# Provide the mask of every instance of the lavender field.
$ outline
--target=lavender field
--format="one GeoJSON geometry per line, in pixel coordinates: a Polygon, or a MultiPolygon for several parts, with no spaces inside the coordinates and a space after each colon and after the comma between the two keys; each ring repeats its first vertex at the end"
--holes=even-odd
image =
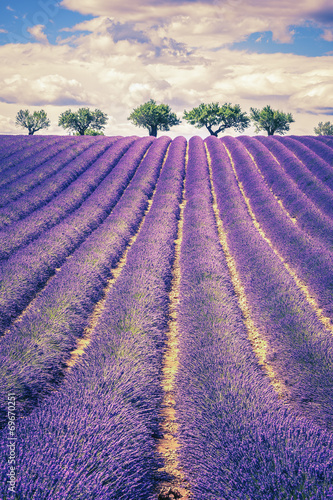
{"type": "Polygon", "coordinates": [[[197,500],[308,500],[333,499],[333,140],[328,137],[234,137],[184,138],[122,137],[0,136],[0,500],[162,500],[178,498],[197,500]]]}

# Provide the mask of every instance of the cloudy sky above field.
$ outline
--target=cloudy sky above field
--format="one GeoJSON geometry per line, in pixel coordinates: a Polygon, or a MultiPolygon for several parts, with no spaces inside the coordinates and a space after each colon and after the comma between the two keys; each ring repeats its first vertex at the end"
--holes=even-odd
{"type": "MultiPolygon", "coordinates": [[[[333,121],[333,5],[331,0],[179,0],[137,0],[132,3],[116,0],[0,0],[0,133],[26,133],[15,126],[15,116],[19,109],[46,109],[53,125],[44,133],[65,134],[64,130],[57,125],[59,114],[69,108],[75,110],[81,107],[98,108],[110,115],[106,135],[146,135],[147,131],[133,126],[127,119],[133,108],[152,98],[170,105],[181,119],[184,109],[189,110],[202,102],[239,103],[244,111],[249,111],[251,106],[260,108],[266,105],[293,113],[295,123],[291,125],[290,134],[313,134],[313,127],[320,121],[333,121]]],[[[209,133],[205,130],[198,130],[184,122],[170,130],[169,136],[198,134],[204,137],[209,133]]],[[[246,132],[252,136],[255,129],[251,128],[246,132]]]]}

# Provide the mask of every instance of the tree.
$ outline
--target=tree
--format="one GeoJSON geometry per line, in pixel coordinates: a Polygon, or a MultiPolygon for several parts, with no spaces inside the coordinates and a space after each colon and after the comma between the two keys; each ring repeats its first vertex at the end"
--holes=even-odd
{"type": "Polygon", "coordinates": [[[64,112],[60,115],[58,125],[64,128],[75,132],[79,135],[84,135],[88,132],[90,136],[92,131],[98,131],[103,130],[108,119],[107,115],[100,110],[96,108],[94,112],[87,108],[80,108],[77,112],[72,112],[70,108],[64,112]]]}
{"type": "Polygon", "coordinates": [[[171,126],[177,125],[182,122],[177,118],[176,114],[171,112],[171,109],[168,105],[164,104],[157,105],[153,99],[150,99],[149,101],[134,109],[128,118],[130,120],[137,126],[147,128],[150,136],[157,136],[157,130],[166,131],[170,130],[171,126]]]}
{"type": "Polygon", "coordinates": [[[333,135],[333,123],[332,125],[329,121],[324,123],[320,122],[319,122],[317,127],[314,128],[314,131],[316,135],[333,135]]]}
{"type": "Polygon", "coordinates": [[[241,132],[249,126],[250,121],[245,112],[242,112],[240,106],[237,104],[233,106],[229,103],[225,103],[221,107],[218,102],[207,104],[203,103],[188,112],[185,109],[183,118],[191,124],[198,128],[206,127],[210,133],[212,135],[217,137],[220,132],[222,132],[228,128],[234,128],[238,131],[241,132]],[[214,131],[213,127],[217,127],[214,131]]]}
{"type": "Polygon", "coordinates": [[[289,131],[289,124],[295,121],[293,118],[291,113],[285,113],[278,110],[274,110],[268,105],[261,110],[254,108],[250,107],[251,115],[251,119],[255,124],[256,129],[256,133],[260,132],[261,130],[265,130],[268,135],[274,135],[274,133],[278,133],[284,135],[286,131],[289,131]]]}
{"type": "Polygon", "coordinates": [[[20,109],[16,116],[16,123],[15,121],[16,126],[21,126],[28,129],[29,135],[33,135],[36,131],[46,128],[50,126],[50,121],[47,117],[45,110],[35,111],[31,114],[28,109],[24,110],[20,109]]]}
{"type": "MultiPolygon", "coordinates": [[[[97,131],[89,128],[89,129],[86,130],[84,135],[95,136],[102,136],[100,135],[104,136],[104,132],[102,131],[97,131]]],[[[76,135],[80,135],[78,132],[76,135]]]]}

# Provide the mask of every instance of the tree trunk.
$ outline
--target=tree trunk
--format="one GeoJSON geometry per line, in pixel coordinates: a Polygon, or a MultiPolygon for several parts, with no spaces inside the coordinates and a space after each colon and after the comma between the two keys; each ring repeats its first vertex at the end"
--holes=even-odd
{"type": "Polygon", "coordinates": [[[211,127],[211,126],[206,125],[206,127],[210,133],[210,135],[217,137],[218,137],[218,131],[213,131],[211,127]]]}
{"type": "Polygon", "coordinates": [[[29,130],[29,135],[33,135],[34,133],[34,131],[33,130],[29,130]]]}
{"type": "Polygon", "coordinates": [[[150,126],[149,129],[149,135],[152,136],[157,137],[157,125],[152,125],[154,126],[150,126]]]}

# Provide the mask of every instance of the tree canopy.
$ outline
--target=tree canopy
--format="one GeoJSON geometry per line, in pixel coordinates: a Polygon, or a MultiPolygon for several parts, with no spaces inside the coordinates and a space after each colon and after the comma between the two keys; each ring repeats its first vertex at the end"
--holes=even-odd
{"type": "Polygon", "coordinates": [[[238,131],[241,132],[249,126],[250,121],[245,112],[242,112],[240,106],[237,104],[233,106],[229,103],[225,103],[221,107],[218,102],[206,104],[203,103],[188,112],[185,109],[183,118],[191,124],[196,126],[198,128],[206,127],[211,135],[218,136],[218,134],[228,128],[234,128],[238,131]]]}
{"type": "Polygon", "coordinates": [[[262,130],[266,131],[268,135],[273,135],[274,133],[278,133],[284,135],[286,131],[289,131],[290,125],[294,120],[291,113],[285,113],[278,110],[274,110],[268,105],[261,110],[254,108],[250,107],[251,115],[251,119],[255,124],[256,130],[256,134],[262,130]]]}
{"type": "Polygon", "coordinates": [[[50,121],[47,117],[45,110],[35,111],[31,114],[28,109],[24,110],[20,109],[16,116],[16,123],[15,121],[16,126],[21,126],[28,129],[28,134],[33,135],[37,131],[46,128],[50,126],[50,121]]]}
{"type": "Polygon", "coordinates": [[[171,112],[169,105],[163,104],[157,105],[153,98],[133,110],[128,119],[132,121],[135,126],[147,128],[150,136],[157,136],[157,130],[166,131],[170,130],[170,127],[182,123],[177,117],[175,113],[171,112]]]}
{"type": "Polygon", "coordinates": [[[77,112],[72,112],[70,108],[64,112],[60,115],[58,125],[64,128],[75,132],[79,135],[84,135],[88,133],[90,136],[92,131],[99,131],[105,128],[108,119],[107,115],[100,110],[96,108],[94,112],[87,108],[80,108],[77,112]]]}
{"type": "Polygon", "coordinates": [[[323,122],[319,122],[317,127],[314,128],[314,131],[316,135],[333,135],[333,123],[332,125],[329,121],[324,123],[323,122]]]}

